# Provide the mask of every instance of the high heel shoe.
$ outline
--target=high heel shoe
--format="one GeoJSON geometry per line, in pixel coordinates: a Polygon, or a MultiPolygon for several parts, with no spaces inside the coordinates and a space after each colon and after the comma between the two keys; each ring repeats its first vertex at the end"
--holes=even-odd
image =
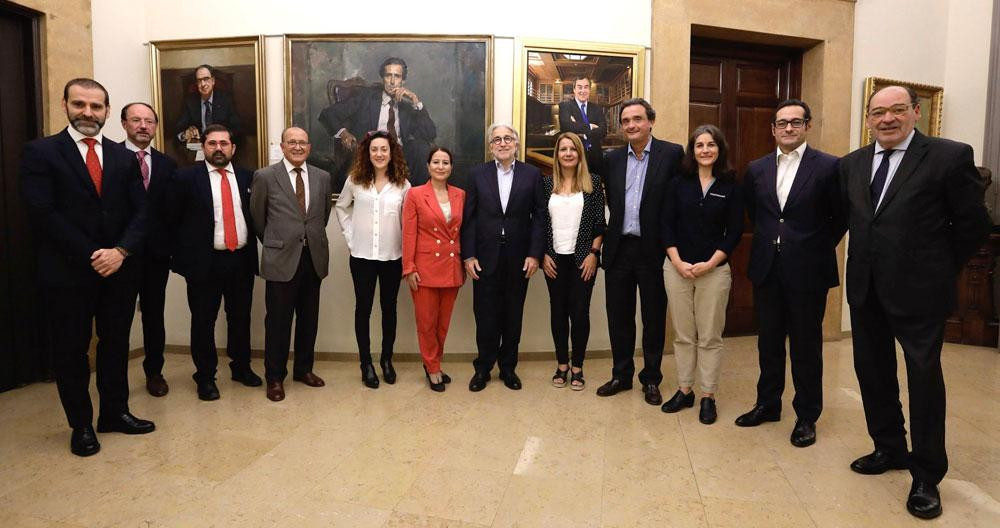
{"type": "Polygon", "coordinates": [[[391,385],[396,382],[396,372],[392,364],[391,357],[381,357],[380,360],[380,364],[383,374],[383,378],[385,382],[391,385]]]}
{"type": "Polygon", "coordinates": [[[362,375],[361,378],[365,386],[369,388],[376,389],[379,387],[379,380],[372,364],[361,364],[361,371],[362,375]]]}
{"type": "Polygon", "coordinates": [[[443,372],[439,373],[442,375],[442,381],[437,383],[433,382],[431,379],[429,372],[424,365],[425,376],[428,382],[431,389],[436,392],[444,392],[446,388],[446,384],[451,380],[443,372]]]}

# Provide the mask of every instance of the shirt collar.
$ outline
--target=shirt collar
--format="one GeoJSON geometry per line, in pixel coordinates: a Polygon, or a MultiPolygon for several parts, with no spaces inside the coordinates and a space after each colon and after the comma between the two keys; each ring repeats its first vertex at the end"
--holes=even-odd
{"type": "MultiPolygon", "coordinates": [[[[905,140],[893,148],[894,151],[906,151],[910,143],[915,135],[916,129],[914,128],[909,134],[905,140]]],[[[877,154],[885,150],[876,140],[874,153],[877,154]]]]}
{"type": "MultiPolygon", "coordinates": [[[[212,165],[207,161],[205,163],[207,170],[210,174],[218,170],[218,168],[212,165]]],[[[235,175],[235,171],[231,162],[224,168],[227,172],[235,175]]]]}
{"type": "Polygon", "coordinates": [[[143,151],[147,153],[147,155],[151,155],[151,146],[147,146],[145,149],[140,148],[133,143],[129,139],[125,139],[124,145],[127,149],[133,152],[143,151]]]}
{"type": "MultiPolygon", "coordinates": [[[[506,171],[505,171],[502,164],[498,160],[494,160],[498,171],[504,172],[508,172],[506,171]]],[[[516,163],[518,163],[516,159],[512,161],[510,171],[513,171],[516,163]]]]}
{"type": "MultiPolygon", "coordinates": [[[[646,155],[650,152],[650,150],[652,139],[651,135],[646,145],[642,148],[643,155],[643,159],[646,159],[646,155]]],[[[630,143],[628,143],[628,153],[634,156],[636,155],[630,143]]]]}
{"type": "Polygon", "coordinates": [[[206,101],[210,103],[214,103],[214,90],[207,100],[202,98],[200,99],[200,103],[203,107],[206,101]]]}
{"type": "Polygon", "coordinates": [[[783,155],[790,156],[792,152],[796,152],[800,161],[807,147],[807,142],[803,142],[800,146],[795,149],[787,154],[781,151],[780,147],[776,148],[777,158],[779,161],[783,155]]]}
{"type": "Polygon", "coordinates": [[[95,136],[87,136],[77,130],[71,126],[67,127],[68,132],[75,143],[79,143],[84,139],[90,137],[96,140],[98,145],[103,144],[103,134],[100,130],[95,136]]]}
{"type": "Polygon", "coordinates": [[[582,105],[587,104],[590,102],[588,101],[581,101],[578,99],[577,99],[574,97],[576,104],[579,108],[582,105]]]}
{"type": "Polygon", "coordinates": [[[392,100],[392,97],[383,90],[382,93],[381,103],[383,106],[386,105],[390,104],[392,100]]]}
{"type": "MultiPolygon", "coordinates": [[[[286,170],[286,173],[291,173],[296,168],[288,159],[283,157],[282,161],[286,170]]],[[[303,175],[308,174],[307,165],[308,164],[304,163],[298,168],[301,168],[303,175]]]]}

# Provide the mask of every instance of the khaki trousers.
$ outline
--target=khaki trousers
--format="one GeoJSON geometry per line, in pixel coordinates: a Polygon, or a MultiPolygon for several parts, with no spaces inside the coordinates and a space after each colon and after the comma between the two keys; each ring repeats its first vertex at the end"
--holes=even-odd
{"type": "Polygon", "coordinates": [[[669,300],[668,309],[675,331],[674,352],[678,375],[678,385],[682,387],[693,387],[697,370],[699,374],[702,392],[714,394],[717,390],[723,347],[722,335],[732,281],[730,266],[726,263],[693,280],[682,278],[668,258],[664,267],[665,282],[669,300]]]}

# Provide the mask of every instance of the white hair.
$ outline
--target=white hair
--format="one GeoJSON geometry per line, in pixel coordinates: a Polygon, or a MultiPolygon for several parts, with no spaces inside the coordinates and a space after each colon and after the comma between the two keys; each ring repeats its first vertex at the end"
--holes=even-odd
{"type": "Polygon", "coordinates": [[[486,137],[488,143],[492,140],[494,131],[499,128],[505,128],[509,130],[512,134],[514,138],[515,145],[519,145],[519,135],[517,131],[509,124],[500,122],[498,123],[494,123],[489,126],[486,137]]]}

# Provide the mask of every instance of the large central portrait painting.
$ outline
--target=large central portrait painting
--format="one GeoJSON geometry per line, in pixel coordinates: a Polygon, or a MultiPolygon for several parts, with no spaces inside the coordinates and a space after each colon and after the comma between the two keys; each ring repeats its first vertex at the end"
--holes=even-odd
{"type": "Polygon", "coordinates": [[[313,149],[309,162],[332,172],[338,193],[346,178],[357,145],[367,132],[382,129],[389,131],[400,142],[411,173],[411,183],[418,185],[428,180],[426,160],[431,145],[447,146],[454,154],[453,183],[462,186],[469,167],[485,160],[485,128],[492,113],[492,38],[488,36],[430,36],[290,35],[286,37],[286,125],[303,127],[309,134],[313,149]]]}

